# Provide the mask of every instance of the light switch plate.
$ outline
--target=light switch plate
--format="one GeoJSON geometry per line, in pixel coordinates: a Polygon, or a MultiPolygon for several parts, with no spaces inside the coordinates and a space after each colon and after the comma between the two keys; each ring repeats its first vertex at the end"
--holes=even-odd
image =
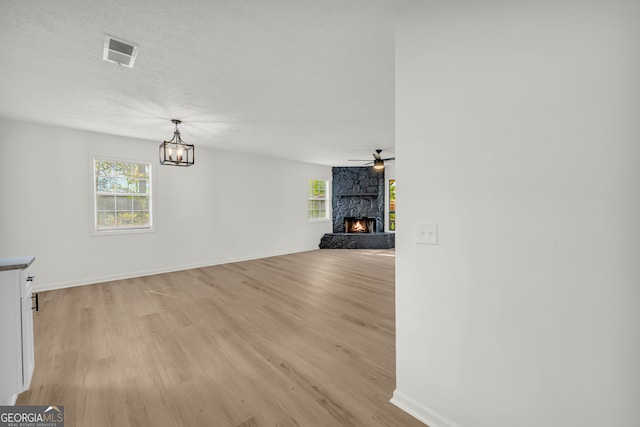
{"type": "Polygon", "coordinates": [[[416,223],[416,244],[438,245],[438,230],[437,223],[416,223]]]}

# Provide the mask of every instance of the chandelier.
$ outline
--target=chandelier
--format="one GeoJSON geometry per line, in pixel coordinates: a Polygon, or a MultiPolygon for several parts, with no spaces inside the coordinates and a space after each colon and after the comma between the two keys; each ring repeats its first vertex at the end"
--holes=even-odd
{"type": "Polygon", "coordinates": [[[171,122],[175,124],[175,128],[173,138],[169,141],[165,141],[160,144],[160,164],[165,165],[183,166],[186,167],[194,165],[194,145],[184,143],[181,138],[180,132],[178,126],[182,121],[177,119],[172,119],[171,122]]]}

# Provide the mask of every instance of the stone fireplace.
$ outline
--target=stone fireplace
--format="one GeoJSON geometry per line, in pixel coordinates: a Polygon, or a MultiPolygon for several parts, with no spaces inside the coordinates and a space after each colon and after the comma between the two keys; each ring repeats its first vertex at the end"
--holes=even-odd
{"type": "Polygon", "coordinates": [[[373,218],[375,223],[373,228],[374,232],[384,232],[384,217],[385,187],[384,172],[379,172],[370,167],[333,167],[332,172],[332,207],[333,233],[348,233],[345,227],[345,218],[373,218]]]}
{"type": "Polygon", "coordinates": [[[320,248],[327,248],[338,249],[391,248],[395,247],[395,234],[384,232],[385,192],[385,177],[384,172],[375,170],[371,167],[333,167],[332,172],[332,213],[333,233],[325,234],[321,239],[320,248]]]}

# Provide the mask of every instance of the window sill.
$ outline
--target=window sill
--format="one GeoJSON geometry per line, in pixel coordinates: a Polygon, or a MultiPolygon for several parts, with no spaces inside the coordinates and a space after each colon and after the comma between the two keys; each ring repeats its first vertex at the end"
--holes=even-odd
{"type": "Polygon", "coordinates": [[[145,228],[125,229],[103,230],[95,230],[90,234],[93,236],[114,236],[119,235],[140,234],[155,233],[155,228],[145,228]]]}
{"type": "Polygon", "coordinates": [[[329,222],[333,221],[329,218],[309,218],[308,221],[310,223],[316,223],[329,222]]]}

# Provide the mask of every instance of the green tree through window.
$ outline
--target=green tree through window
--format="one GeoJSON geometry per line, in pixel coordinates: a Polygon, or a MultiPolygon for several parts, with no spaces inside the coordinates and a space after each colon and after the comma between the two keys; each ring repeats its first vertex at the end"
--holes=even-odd
{"type": "Polygon", "coordinates": [[[94,163],[95,177],[95,229],[99,231],[126,229],[150,229],[152,224],[151,215],[151,163],[129,162],[101,160],[95,159],[94,163]]]}
{"type": "Polygon", "coordinates": [[[395,231],[396,229],[396,183],[394,178],[389,181],[389,231],[395,231]]]}
{"type": "Polygon", "coordinates": [[[308,180],[308,219],[328,219],[327,198],[327,190],[328,182],[323,180],[308,180]]]}

